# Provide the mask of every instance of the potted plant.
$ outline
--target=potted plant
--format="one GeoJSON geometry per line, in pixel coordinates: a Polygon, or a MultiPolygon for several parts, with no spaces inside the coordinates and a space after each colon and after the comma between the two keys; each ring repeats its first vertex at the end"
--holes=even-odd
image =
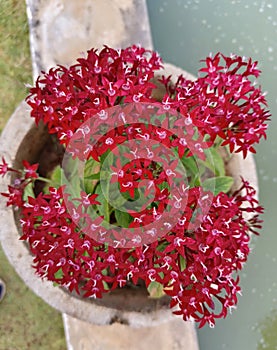
{"type": "MultiPolygon", "coordinates": [[[[206,58],[197,79],[183,76],[166,76],[167,71],[161,72],[163,65],[158,54],[137,46],[119,50],[105,46],[101,51],[90,49],[86,58],[79,58],[76,64],[67,68],[63,66],[54,67],[39,77],[26,100],[30,108],[29,114],[36,122],[22,139],[19,149],[11,156],[12,166],[3,158],[0,171],[3,176],[10,172],[7,192],[2,192],[8,206],[13,208],[21,240],[25,241],[33,257],[33,266],[38,276],[49,281],[46,288],[59,297],[51,304],[63,311],[71,303],[76,307],[68,313],[101,324],[119,321],[135,325],[145,324],[147,315],[149,324],[168,320],[168,306],[185,320],[195,320],[201,327],[208,323],[212,328],[217,318],[226,317],[228,310],[237,306],[237,296],[240,292],[238,272],[247,260],[251,233],[257,234],[261,221],[258,216],[263,210],[258,202],[255,190],[232,163],[254,166],[250,157],[246,158],[265,133],[269,116],[264,95],[253,80],[260,75],[256,62],[234,55],[227,57],[220,53],[206,58]],[[86,315],[86,308],[92,303],[95,308],[95,315],[86,315]],[[52,283],[61,287],[54,289],[52,283]]],[[[4,146],[6,135],[4,131],[2,141],[4,146]]],[[[3,150],[7,157],[8,146],[3,150]]]]}

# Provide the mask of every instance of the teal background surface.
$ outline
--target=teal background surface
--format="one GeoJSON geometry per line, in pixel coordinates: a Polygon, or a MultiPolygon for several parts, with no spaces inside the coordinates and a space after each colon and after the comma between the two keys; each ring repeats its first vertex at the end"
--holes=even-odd
{"type": "Polygon", "coordinates": [[[148,9],[152,32],[154,47],[161,55],[166,62],[171,62],[195,75],[200,65],[199,61],[208,55],[220,51],[226,54],[234,53],[246,56],[258,60],[262,74],[259,80],[263,90],[268,92],[267,97],[272,116],[268,132],[267,142],[262,141],[257,148],[256,162],[258,170],[260,190],[260,200],[265,209],[263,229],[260,236],[252,241],[253,250],[247,264],[241,274],[241,283],[243,290],[243,296],[239,298],[238,308],[224,320],[217,321],[215,329],[204,328],[198,331],[200,350],[259,350],[263,349],[270,350],[277,349],[277,219],[277,107],[277,1],[229,0],[170,0],[164,1],[148,0],[148,9]]]}

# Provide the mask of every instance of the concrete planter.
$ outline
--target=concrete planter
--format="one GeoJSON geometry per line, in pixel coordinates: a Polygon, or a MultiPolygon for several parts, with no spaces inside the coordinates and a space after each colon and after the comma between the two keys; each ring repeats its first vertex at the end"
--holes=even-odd
{"type": "MultiPolygon", "coordinates": [[[[172,318],[171,313],[168,309],[168,300],[164,299],[160,301],[153,299],[149,301],[146,294],[136,293],[135,294],[127,293],[123,295],[117,292],[111,295],[111,299],[108,295],[101,300],[91,301],[85,299],[81,299],[75,296],[69,294],[61,288],[53,287],[52,283],[46,281],[42,281],[35,275],[32,266],[32,258],[27,245],[18,240],[20,228],[15,217],[18,214],[11,209],[5,207],[5,201],[1,200],[0,218],[1,222],[1,240],[3,248],[11,263],[24,281],[32,290],[52,306],[62,312],[92,323],[101,325],[116,322],[127,324],[136,327],[157,324],[164,322],[172,318]]],[[[38,162],[39,155],[48,139],[48,134],[43,125],[36,127],[30,117],[27,105],[22,102],[9,121],[1,136],[1,140],[0,153],[10,162],[12,162],[18,168],[24,158],[31,162],[38,162]]],[[[5,181],[1,181],[1,192],[5,192],[10,180],[6,179],[5,181]]]]}
{"type": "MultiPolygon", "coordinates": [[[[12,209],[5,206],[5,201],[1,200],[0,209],[1,241],[5,253],[19,275],[32,290],[46,302],[64,314],[65,319],[68,315],[95,325],[112,325],[104,331],[100,326],[94,326],[96,337],[105,332],[119,333],[122,339],[126,338],[125,343],[121,342],[117,349],[124,349],[123,344],[128,344],[128,335],[131,331],[130,326],[135,328],[142,327],[148,327],[149,342],[153,338],[160,338],[161,344],[156,348],[163,349],[162,344],[169,337],[171,342],[175,341],[188,349],[194,350],[198,349],[196,334],[192,323],[184,322],[172,315],[168,305],[168,298],[157,300],[148,298],[146,293],[123,293],[119,290],[106,296],[100,300],[93,300],[81,299],[68,293],[61,288],[54,287],[51,282],[41,280],[35,275],[32,266],[32,258],[27,245],[19,240],[19,228],[15,221],[16,214],[12,209]]],[[[0,143],[0,154],[4,156],[9,163],[19,166],[24,158],[34,163],[38,161],[39,155],[49,137],[45,127],[41,124],[37,129],[29,115],[29,109],[25,102],[22,102],[9,120],[1,136],[0,143]]],[[[257,188],[257,181],[255,165],[252,155],[243,160],[240,155],[234,155],[226,165],[228,173],[235,178],[235,187],[239,187],[240,175],[249,180],[252,185],[257,188]]],[[[166,65],[164,74],[176,76],[182,73],[191,78],[189,74],[171,65],[166,65]]],[[[82,325],[74,329],[74,323],[66,322],[67,327],[71,328],[69,333],[77,338],[80,331],[85,332],[86,327],[82,325]]],[[[11,179],[3,179],[1,183],[0,192],[4,192],[11,179]]],[[[132,335],[140,339],[143,330],[138,333],[132,335]]],[[[106,333],[109,340],[115,346],[112,335],[110,336],[106,333]]],[[[173,348],[171,343],[166,343],[168,347],[164,349],[173,348]]],[[[134,349],[140,349],[140,347],[128,347],[134,349]]]]}

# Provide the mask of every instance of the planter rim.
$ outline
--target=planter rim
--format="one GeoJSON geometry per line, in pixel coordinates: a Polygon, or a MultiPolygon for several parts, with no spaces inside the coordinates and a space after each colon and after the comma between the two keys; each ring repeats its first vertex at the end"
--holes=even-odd
{"type": "MultiPolygon", "coordinates": [[[[94,324],[103,325],[110,324],[114,322],[121,322],[129,325],[133,327],[141,327],[152,326],[175,319],[170,309],[161,309],[149,312],[128,311],[124,311],[90,303],[84,299],[74,297],[60,288],[53,286],[52,282],[44,280],[35,275],[35,270],[31,267],[33,258],[26,244],[19,240],[18,230],[15,223],[13,209],[10,207],[6,207],[5,201],[1,200],[0,205],[0,219],[1,227],[0,238],[3,249],[13,267],[26,284],[41,298],[53,307],[62,312],[74,317],[94,324]]],[[[13,163],[19,146],[27,133],[34,123],[30,115],[30,109],[24,100],[20,104],[11,117],[5,127],[0,138],[0,155],[5,157],[8,163],[13,163]]],[[[234,176],[235,180],[235,184],[239,184],[241,175],[251,183],[257,191],[258,185],[254,159],[251,154],[244,159],[239,154],[235,154],[229,163],[236,168],[237,172],[234,176]]],[[[189,79],[195,79],[193,76],[181,69],[169,64],[165,64],[165,69],[158,72],[158,76],[165,72],[174,76],[182,74],[189,79]]],[[[10,183],[10,177],[0,179],[0,192],[5,192],[8,184],[10,183]]]]}

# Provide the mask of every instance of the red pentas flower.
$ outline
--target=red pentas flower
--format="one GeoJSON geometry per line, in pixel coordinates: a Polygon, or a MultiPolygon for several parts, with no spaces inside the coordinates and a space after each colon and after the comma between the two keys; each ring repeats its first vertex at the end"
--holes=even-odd
{"type": "Polygon", "coordinates": [[[31,178],[37,178],[38,176],[37,172],[38,166],[38,164],[34,164],[32,165],[28,162],[25,160],[23,160],[23,164],[25,173],[25,177],[26,179],[31,178]]]}
{"type": "Polygon", "coordinates": [[[252,80],[260,75],[256,62],[234,55],[227,57],[219,53],[206,59],[195,82],[180,76],[174,84],[170,77],[161,77],[160,82],[165,88],[164,95],[159,99],[155,98],[155,72],[163,66],[157,53],[136,46],[120,50],[105,47],[100,51],[93,49],[89,51],[87,57],[78,59],[76,64],[69,67],[59,66],[41,74],[26,101],[31,107],[31,117],[46,124],[49,132],[57,135],[58,142],[66,146],[64,159],[45,180],[39,175],[39,165],[23,161],[22,169],[12,169],[3,158],[0,167],[0,176],[14,171],[15,178],[4,195],[8,204],[20,209],[22,234],[21,239],[27,241],[34,258],[34,267],[38,275],[78,293],[83,297],[101,298],[103,294],[131,283],[135,285],[142,281],[152,297],[155,290],[163,291],[158,296],[165,294],[171,297],[170,307],[185,320],[195,320],[201,327],[208,323],[212,328],[217,318],[225,317],[238,304],[237,296],[240,292],[238,272],[247,260],[251,233],[257,234],[262,225],[259,216],[263,211],[257,200],[254,188],[243,178],[239,189],[232,193],[232,179],[226,176],[223,162],[218,153],[218,145],[228,146],[231,152],[254,153],[254,146],[265,134],[269,117],[264,95],[252,80]],[[43,191],[37,191],[38,180],[46,182],[43,191]]]}
{"type": "MultiPolygon", "coordinates": [[[[189,113],[190,118],[203,134],[208,134],[212,142],[218,136],[224,140],[223,145],[228,145],[231,152],[238,152],[242,151],[245,157],[248,151],[255,152],[253,145],[259,142],[261,138],[266,136],[267,123],[270,115],[266,109],[267,105],[265,98],[265,94],[252,82],[251,77],[257,78],[261,72],[257,69],[257,62],[234,55],[227,57],[222,54],[218,53],[214,57],[210,56],[205,60],[206,66],[200,69],[198,79],[194,82],[181,78],[177,82],[173,90],[168,87],[169,83],[166,79],[161,81],[166,87],[172,100],[170,105],[185,114],[189,113]]],[[[163,102],[168,104],[168,96],[165,96],[163,102]]]]}
{"type": "Polygon", "coordinates": [[[123,102],[151,102],[151,93],[155,85],[150,81],[154,76],[154,72],[161,68],[161,59],[156,53],[139,47],[133,46],[126,49],[118,50],[106,47],[99,53],[95,50],[89,51],[87,58],[78,59],[78,64],[72,66],[68,68],[60,66],[52,69],[42,77],[39,77],[34,88],[30,90],[30,94],[27,99],[27,103],[32,107],[31,116],[35,118],[36,122],[42,120],[48,127],[50,133],[57,133],[59,138],[62,143],[67,143],[70,137],[85,120],[110,107],[123,102]]]}

